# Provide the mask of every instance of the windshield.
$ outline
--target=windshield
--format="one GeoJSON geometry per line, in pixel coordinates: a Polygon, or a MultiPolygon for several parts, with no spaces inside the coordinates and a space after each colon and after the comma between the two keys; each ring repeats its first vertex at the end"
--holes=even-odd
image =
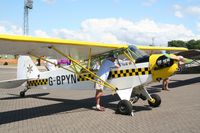
{"type": "Polygon", "coordinates": [[[130,47],[129,45],[130,52],[132,56],[135,60],[138,58],[140,58],[144,56],[146,56],[148,55],[144,52],[138,49],[133,45],[131,45],[130,47]]]}

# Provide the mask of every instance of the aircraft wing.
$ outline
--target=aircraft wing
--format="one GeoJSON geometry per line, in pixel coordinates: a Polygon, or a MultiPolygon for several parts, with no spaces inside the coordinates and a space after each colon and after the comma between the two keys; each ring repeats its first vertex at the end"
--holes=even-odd
{"type": "Polygon", "coordinates": [[[143,50],[147,50],[154,51],[158,50],[163,51],[161,50],[172,51],[186,51],[189,49],[182,47],[168,47],[154,46],[136,46],[138,49],[143,50]]]}
{"type": "Polygon", "coordinates": [[[58,53],[48,47],[55,47],[67,55],[69,55],[75,59],[83,60],[88,58],[90,52],[90,48],[92,51],[91,56],[96,55],[107,52],[108,51],[120,48],[127,48],[128,46],[129,45],[119,44],[112,44],[98,43],[92,42],[74,41],[61,39],[43,38],[24,36],[8,35],[0,34],[0,54],[22,55],[27,55],[27,54],[31,55],[42,56],[50,56],[54,58],[59,58],[61,57],[58,53]]]}
{"type": "MultiPolygon", "coordinates": [[[[128,48],[128,44],[113,44],[99,43],[93,42],[75,41],[62,39],[46,38],[42,38],[27,36],[22,36],[10,35],[0,34],[0,54],[22,55],[26,55],[45,56],[49,56],[55,58],[61,58],[61,57],[58,53],[48,47],[55,47],[67,55],[69,55],[75,59],[82,60],[88,59],[89,54],[90,52],[90,48],[92,52],[91,56],[97,55],[113,50],[121,48],[128,48]]],[[[170,47],[149,46],[136,46],[138,49],[143,50],[159,50],[180,51],[186,51],[187,49],[188,48],[170,47]]]]}

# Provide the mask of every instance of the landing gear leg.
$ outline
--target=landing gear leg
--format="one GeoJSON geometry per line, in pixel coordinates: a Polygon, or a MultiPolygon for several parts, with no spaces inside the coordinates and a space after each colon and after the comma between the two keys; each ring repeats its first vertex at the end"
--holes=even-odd
{"type": "Polygon", "coordinates": [[[148,102],[151,107],[157,107],[161,104],[161,100],[160,96],[156,94],[152,94],[150,95],[145,88],[143,89],[141,94],[147,98],[148,102]]]}
{"type": "Polygon", "coordinates": [[[25,93],[30,89],[32,89],[28,86],[26,86],[26,88],[22,91],[20,91],[20,97],[25,97],[25,93]]]}

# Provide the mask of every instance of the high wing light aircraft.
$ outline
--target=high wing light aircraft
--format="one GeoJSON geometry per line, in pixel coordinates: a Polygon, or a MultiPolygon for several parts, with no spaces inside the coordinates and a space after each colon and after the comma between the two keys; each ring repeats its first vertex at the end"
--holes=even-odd
{"type": "Polygon", "coordinates": [[[161,98],[156,94],[149,94],[143,86],[154,81],[159,81],[172,75],[177,71],[179,59],[175,55],[169,54],[154,54],[149,56],[144,54],[141,50],[167,50],[184,51],[188,49],[184,48],[162,47],[137,46],[122,44],[107,44],[90,42],[72,41],[59,39],[41,38],[26,36],[0,35],[0,54],[6,54],[19,55],[17,70],[17,79],[6,81],[0,81],[0,88],[15,88],[25,84],[24,90],[20,92],[20,96],[24,97],[26,91],[32,88],[44,88],[48,89],[53,88],[76,89],[94,89],[94,83],[96,82],[110,89],[120,97],[120,101],[117,106],[117,112],[124,114],[131,114],[132,110],[132,105],[140,98],[144,100],[148,100],[149,105],[153,107],[158,107],[161,103],[161,98]],[[125,60],[130,63],[123,65],[119,68],[113,68],[110,73],[108,82],[103,81],[96,75],[96,71],[91,69],[91,65],[96,61],[99,61],[107,57],[110,54],[116,54],[120,59],[125,60]],[[58,59],[65,57],[71,60],[72,64],[69,66],[63,66],[51,71],[40,72],[29,56],[33,56],[41,59],[53,64],[44,58],[44,56],[49,56],[58,59]],[[87,64],[83,66],[82,62],[87,62],[87,64]],[[98,79],[103,82],[100,82],[94,79],[98,79]]]}

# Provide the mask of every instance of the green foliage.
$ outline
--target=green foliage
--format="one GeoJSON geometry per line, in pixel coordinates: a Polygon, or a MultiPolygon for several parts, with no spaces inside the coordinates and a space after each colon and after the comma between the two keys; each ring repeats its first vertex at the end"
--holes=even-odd
{"type": "Polygon", "coordinates": [[[200,49],[200,40],[191,40],[186,42],[179,40],[171,40],[173,41],[169,41],[168,44],[169,47],[185,47],[189,49],[200,49]]]}
{"type": "Polygon", "coordinates": [[[186,43],[184,41],[178,40],[173,40],[169,42],[168,41],[168,46],[173,47],[186,47],[186,43]]]}

